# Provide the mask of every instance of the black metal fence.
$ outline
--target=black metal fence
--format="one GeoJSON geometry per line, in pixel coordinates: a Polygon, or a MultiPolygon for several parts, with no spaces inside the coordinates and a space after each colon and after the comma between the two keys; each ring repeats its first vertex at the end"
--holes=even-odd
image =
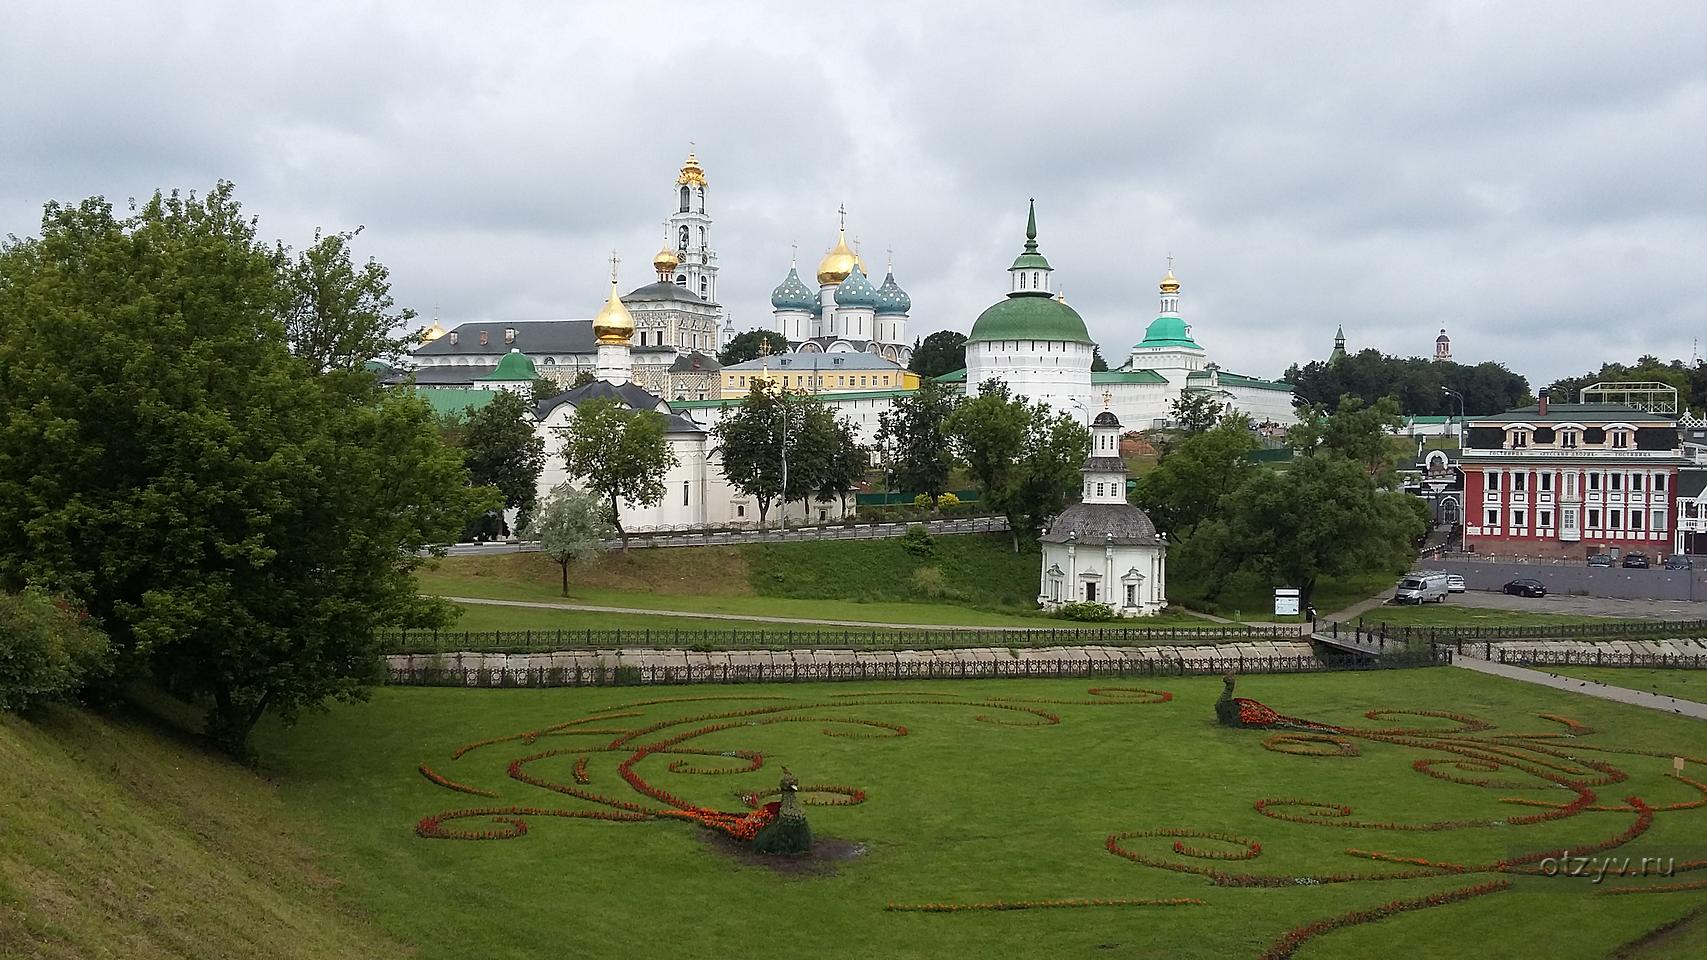
{"type": "Polygon", "coordinates": [[[1451,650],[1444,648],[1374,658],[1352,655],[1317,657],[1242,657],[1226,658],[1090,660],[1076,658],[1041,660],[1036,659],[887,661],[859,660],[833,662],[623,666],[596,664],[541,668],[469,667],[457,661],[390,665],[390,683],[401,685],[521,688],[526,687],[666,685],[706,683],[815,682],[878,680],[931,680],[1001,678],[1138,678],[1245,673],[1284,674],[1445,666],[1452,662],[1451,650]]]}
{"type": "Polygon", "coordinates": [[[1598,650],[1567,650],[1561,651],[1526,649],[1512,649],[1498,647],[1491,650],[1495,662],[1523,666],[1585,666],[1627,668],[1650,668],[1707,670],[1707,656],[1682,654],[1644,654],[1629,652],[1598,650]]]}
{"type": "Polygon", "coordinates": [[[707,630],[652,630],[413,631],[381,635],[382,652],[390,654],[468,652],[538,653],[563,650],[624,649],[741,650],[776,649],[930,650],[980,647],[1021,648],[1098,645],[1121,646],[1202,645],[1259,640],[1302,641],[1297,626],[1256,627],[1215,623],[1202,629],[1125,627],[961,630],[943,629],[875,630],[707,630]]]}
{"type": "Polygon", "coordinates": [[[1317,630],[1336,637],[1344,635],[1407,645],[1482,643],[1517,639],[1603,641],[1649,638],[1668,639],[1707,638],[1707,620],[1656,620],[1591,622],[1571,624],[1514,626],[1454,626],[1392,625],[1381,622],[1366,622],[1361,618],[1353,623],[1323,622],[1317,630]]]}

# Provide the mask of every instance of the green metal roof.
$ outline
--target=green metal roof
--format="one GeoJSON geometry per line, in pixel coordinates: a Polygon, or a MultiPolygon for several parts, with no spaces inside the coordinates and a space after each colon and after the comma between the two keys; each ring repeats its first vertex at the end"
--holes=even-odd
{"type": "Polygon", "coordinates": [[[966,368],[962,368],[955,371],[930,378],[937,382],[948,383],[965,383],[967,376],[966,368]]]}
{"type": "Polygon", "coordinates": [[[538,375],[534,362],[526,355],[516,350],[504,355],[492,371],[480,379],[491,381],[533,381],[538,375]]]}
{"type": "Polygon", "coordinates": [[[1043,291],[1022,291],[1013,293],[985,310],[973,325],[968,341],[1034,340],[1093,343],[1082,318],[1072,307],[1043,291]]]}
{"type": "Polygon", "coordinates": [[[1141,348],[1172,347],[1183,347],[1200,350],[1204,349],[1191,338],[1188,327],[1180,317],[1169,315],[1162,315],[1153,320],[1146,330],[1144,338],[1136,347],[1141,348]]]}
{"type": "Polygon", "coordinates": [[[1011,265],[1010,270],[1053,270],[1045,257],[1039,253],[1022,253],[1011,265]]]}
{"type": "Polygon", "coordinates": [[[436,414],[443,414],[459,412],[471,412],[487,405],[497,396],[498,391],[480,390],[465,388],[446,388],[418,387],[412,391],[427,401],[436,414]]]}
{"type": "MultiPolygon", "coordinates": [[[[1218,380],[1224,384],[1250,387],[1256,389],[1283,390],[1289,392],[1294,391],[1294,386],[1288,383],[1263,380],[1225,371],[1218,371],[1218,380]]],[[[1187,377],[1188,381],[1207,380],[1210,376],[1209,371],[1193,371],[1187,377]]]]}
{"type": "Polygon", "coordinates": [[[1160,374],[1147,369],[1138,370],[1091,372],[1091,380],[1092,384],[1113,384],[1126,383],[1149,384],[1165,384],[1169,381],[1160,374]]]}

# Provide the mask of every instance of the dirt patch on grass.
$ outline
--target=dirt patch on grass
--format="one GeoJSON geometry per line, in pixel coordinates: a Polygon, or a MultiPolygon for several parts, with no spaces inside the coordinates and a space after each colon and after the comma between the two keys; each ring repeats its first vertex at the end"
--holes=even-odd
{"type": "MultiPolygon", "coordinates": [[[[691,548],[633,548],[626,555],[619,550],[610,551],[588,564],[570,568],[571,585],[599,589],[643,590],[658,593],[715,596],[746,596],[754,594],[748,580],[748,567],[740,549],[732,547],[699,547],[691,548]]],[[[530,584],[553,590],[560,584],[561,572],[558,564],[538,553],[443,557],[423,568],[430,573],[460,579],[481,579],[530,584]]]]}
{"type": "Polygon", "coordinates": [[[717,831],[703,830],[699,834],[701,842],[718,853],[744,865],[767,869],[779,875],[819,877],[836,875],[838,863],[855,859],[865,854],[867,848],[864,844],[828,837],[815,838],[811,852],[800,856],[774,856],[757,853],[749,845],[717,831]]]}

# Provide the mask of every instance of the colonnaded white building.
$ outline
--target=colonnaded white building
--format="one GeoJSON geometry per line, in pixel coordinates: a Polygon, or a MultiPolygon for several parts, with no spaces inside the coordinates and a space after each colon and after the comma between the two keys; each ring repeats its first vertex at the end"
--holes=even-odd
{"type": "Polygon", "coordinates": [[[974,395],[989,378],[1003,381],[1011,393],[1045,403],[1059,411],[1086,419],[1106,395],[1110,408],[1129,429],[1142,430],[1167,425],[1175,400],[1187,393],[1207,395],[1231,409],[1247,414],[1255,424],[1290,425],[1297,422],[1292,385],[1228,372],[1211,361],[1179,313],[1179,282],[1170,268],[1160,283],[1160,311],[1119,368],[1105,372],[1091,372],[1095,345],[1081,316],[1055,288],[1052,266],[1039,251],[1034,203],[1029,213],[1024,249],[1009,268],[1011,286],[1006,298],[985,310],[974,324],[966,345],[965,390],[974,395]]]}
{"type": "Polygon", "coordinates": [[[1043,533],[1039,602],[1048,611],[1069,603],[1099,603],[1123,618],[1157,614],[1166,606],[1166,541],[1143,511],[1126,500],[1126,465],[1119,452],[1121,421],[1106,409],[1091,422],[1092,448],[1082,467],[1082,502],[1067,507],[1043,533]]]}

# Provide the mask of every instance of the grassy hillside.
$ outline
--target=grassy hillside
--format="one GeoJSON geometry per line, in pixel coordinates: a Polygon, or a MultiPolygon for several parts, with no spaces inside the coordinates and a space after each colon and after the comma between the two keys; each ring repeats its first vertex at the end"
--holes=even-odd
{"type": "Polygon", "coordinates": [[[0,796],[5,798],[0,824],[0,956],[11,958],[162,958],[377,958],[409,956],[407,951],[333,901],[338,882],[318,869],[316,855],[283,815],[273,787],[246,769],[206,754],[198,747],[141,719],[109,720],[75,708],[55,708],[28,719],[0,713],[0,796]]]}

